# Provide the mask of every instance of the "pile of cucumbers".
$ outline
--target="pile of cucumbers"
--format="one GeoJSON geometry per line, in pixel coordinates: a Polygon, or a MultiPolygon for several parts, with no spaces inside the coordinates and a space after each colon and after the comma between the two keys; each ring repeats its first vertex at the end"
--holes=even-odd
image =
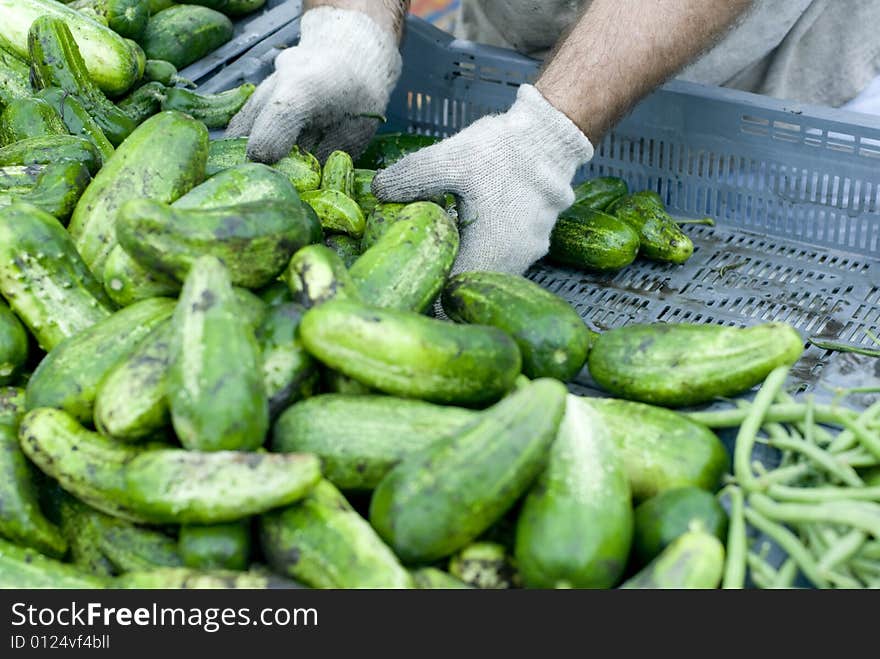
{"type": "MultiPolygon", "coordinates": [[[[459,248],[458,228],[446,198],[403,204],[380,203],[370,192],[375,171],[430,140],[397,134],[378,138],[356,165],[347,153],[335,152],[323,163],[299,148],[272,166],[247,161],[247,138],[209,140],[209,127],[224,125],[249,90],[193,99],[150,80],[118,104],[106,83],[110,59],[89,56],[101,24],[66,21],[62,4],[27,1],[18,8],[51,4],[24,28],[24,50],[0,50],[0,403],[0,587],[101,588],[505,588],[718,587],[724,567],[725,514],[714,496],[730,460],[716,434],[674,409],[743,393],[801,355],[802,339],[789,326],[637,325],[596,335],[567,302],[522,277],[480,271],[449,276],[459,248]],[[613,398],[581,398],[564,386],[585,368],[613,398]],[[438,301],[447,318],[434,317],[438,301]]],[[[604,194],[623,227],[637,226],[640,251],[653,259],[658,235],[678,240],[651,195],[604,194]]],[[[583,210],[617,182],[604,179],[582,188],[572,214],[583,210]]],[[[21,18],[0,29],[3,47],[21,37],[21,18]]],[[[91,1],[98,10],[122,4],[91,1]]]]}

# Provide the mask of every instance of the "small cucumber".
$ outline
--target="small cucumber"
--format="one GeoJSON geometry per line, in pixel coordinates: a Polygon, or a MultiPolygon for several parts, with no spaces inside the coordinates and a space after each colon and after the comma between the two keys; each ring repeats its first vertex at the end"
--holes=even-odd
{"type": "Polygon", "coordinates": [[[186,87],[194,87],[194,83],[179,76],[177,68],[169,62],[161,60],[147,60],[145,64],[145,69],[143,79],[144,82],[157,82],[167,87],[172,87],[176,85],[182,85],[186,87]]]}
{"type": "Polygon", "coordinates": [[[205,526],[194,526],[186,525],[181,528],[178,541],[180,554],[186,567],[202,569],[246,570],[250,562],[251,544],[250,520],[242,520],[224,524],[205,526]]]}
{"type": "Polygon", "coordinates": [[[264,515],[260,520],[261,546],[273,570],[315,588],[344,588],[348,589],[381,588],[413,588],[412,579],[389,547],[385,545],[368,522],[355,511],[341,493],[329,481],[321,480],[303,500],[290,507],[264,515]]]}
{"type": "Polygon", "coordinates": [[[384,308],[422,312],[429,308],[440,293],[458,254],[459,236],[454,222],[442,208],[430,202],[419,202],[408,205],[401,213],[396,222],[351,266],[350,275],[363,300],[368,304],[384,308]]]}
{"type": "Polygon", "coordinates": [[[143,448],[122,444],[85,429],[64,411],[48,408],[31,410],[22,420],[19,437],[25,455],[64,489],[102,512],[135,522],[159,524],[212,524],[234,521],[292,503],[303,497],[320,479],[319,461],[315,456],[304,454],[245,453],[236,451],[204,452],[154,446],[143,448]]]}
{"type": "Polygon", "coordinates": [[[172,364],[168,382],[168,395],[174,428],[183,446],[190,449],[207,451],[230,450],[254,450],[262,445],[269,425],[267,396],[263,386],[259,350],[252,328],[242,321],[226,268],[214,257],[203,257],[195,262],[185,282],[175,314],[172,364]]]}
{"type": "Polygon", "coordinates": [[[552,231],[550,241],[550,259],[557,263],[583,269],[599,271],[613,271],[621,269],[629,265],[636,259],[640,244],[638,233],[626,223],[615,217],[594,209],[581,207],[574,207],[561,214],[552,231]]]}
{"type": "Polygon", "coordinates": [[[162,83],[153,81],[144,84],[119,101],[118,106],[126,115],[139,125],[160,112],[162,100],[167,89],[162,83]]]}
{"type": "Polygon", "coordinates": [[[149,20],[140,41],[148,58],[168,61],[180,70],[199,60],[226,43],[233,37],[234,26],[226,16],[209,8],[191,5],[182,4],[172,6],[153,15],[149,20]]]}
{"type": "Polygon", "coordinates": [[[565,407],[566,389],[561,383],[547,378],[531,382],[482,413],[476,421],[459,432],[405,458],[383,478],[373,494],[370,506],[370,522],[403,561],[419,563],[433,561],[450,555],[474,540],[500,518],[522,495],[544,467],[565,407]]]}
{"type": "Polygon", "coordinates": [[[261,201],[272,201],[287,204],[294,208],[302,206],[295,188],[283,174],[265,165],[256,163],[246,163],[226,168],[194,188],[174,202],[172,206],[178,209],[195,209],[208,210],[261,201]]]}
{"type": "Polygon", "coordinates": [[[517,524],[515,555],[524,583],[532,588],[609,588],[619,581],[627,564],[633,533],[633,515],[629,483],[615,444],[606,430],[601,416],[570,395],[567,401],[565,414],[551,450],[547,466],[525,499],[517,524]]]}
{"type": "Polygon", "coordinates": [[[365,251],[374,245],[398,219],[407,204],[397,203],[377,203],[367,215],[364,233],[360,245],[362,251],[365,251]]]}
{"type": "Polygon", "coordinates": [[[271,166],[286,175],[294,185],[298,192],[301,193],[318,190],[321,184],[322,170],[320,163],[314,155],[296,146],[287,156],[271,166]]]}
{"type": "Polygon", "coordinates": [[[274,418],[284,410],[297,401],[311,395],[317,387],[318,373],[317,365],[311,356],[307,353],[298,336],[298,328],[305,309],[296,303],[285,303],[270,307],[256,333],[257,342],[260,347],[263,383],[269,403],[270,418],[274,418]]]}
{"type": "Polygon", "coordinates": [[[448,282],[443,292],[442,301],[444,311],[453,321],[497,327],[513,338],[520,349],[523,360],[523,372],[528,378],[552,377],[566,382],[577,375],[586,361],[590,347],[596,335],[588,329],[576,311],[564,300],[523,277],[501,273],[487,272],[471,272],[457,275],[448,282]]]}
{"type": "Polygon", "coordinates": [[[453,324],[412,313],[372,307],[349,301],[334,300],[307,311],[300,326],[300,335],[307,350],[325,364],[369,386],[389,394],[448,404],[479,405],[494,402],[511,390],[521,367],[520,352],[513,340],[496,328],[453,324]]]}
{"type": "Polygon", "coordinates": [[[225,128],[234,116],[239,112],[256,89],[255,85],[247,83],[236,88],[215,94],[199,94],[193,91],[177,87],[167,88],[161,107],[165,111],[173,110],[182,112],[202,122],[210,129],[216,129],[225,128]]]}
{"type": "Polygon", "coordinates": [[[355,174],[353,162],[349,154],[342,151],[335,151],[330,154],[325,162],[322,173],[321,189],[338,191],[351,198],[354,199],[354,180],[355,174]]]}
{"type": "Polygon", "coordinates": [[[723,542],[726,538],[727,524],[727,514],[715,495],[707,491],[694,487],[686,487],[665,491],[639,505],[635,511],[635,530],[633,542],[634,553],[641,565],[646,565],[658,555],[671,543],[696,525],[703,530],[714,535],[723,542]]]}
{"type": "Polygon", "coordinates": [[[717,397],[729,397],[741,394],[763,381],[775,367],[796,363],[803,351],[803,340],[791,326],[781,323],[768,323],[746,328],[730,327],[713,324],[673,324],[657,323],[628,326],[614,329],[598,336],[589,357],[589,372],[598,385],[615,396],[670,407],[696,405],[711,401],[717,397]]]}
{"type": "Polygon", "coordinates": [[[164,298],[154,298],[132,305],[85,329],[61,343],[42,360],[28,382],[27,391],[28,409],[52,407],[64,410],[83,423],[91,422],[98,387],[105,375],[119,362],[127,357],[156,326],[169,318],[174,310],[174,301],[164,298]]]}
{"type": "Polygon", "coordinates": [[[324,244],[335,252],[340,257],[346,268],[350,268],[354,263],[362,254],[359,241],[353,237],[343,234],[331,234],[325,238],[324,244]]]}
{"type": "Polygon", "coordinates": [[[379,202],[372,192],[372,183],[377,171],[368,169],[354,169],[354,188],[353,197],[364,213],[365,217],[369,216],[379,202]]]}
{"type": "Polygon", "coordinates": [[[282,276],[282,280],[289,286],[293,301],[308,309],[333,299],[360,300],[360,294],[343,262],[334,251],[323,245],[309,245],[300,249],[294,254],[282,276]]]}
{"type": "Polygon", "coordinates": [[[111,315],[112,304],[79,255],[69,235],[57,219],[32,205],[17,203],[0,211],[0,290],[12,309],[27,327],[44,350],[51,350],[65,339],[73,336],[111,315]]]}
{"type": "Polygon", "coordinates": [[[620,219],[637,231],[640,241],[640,253],[646,257],[653,260],[678,264],[684,263],[692,256],[694,249],[691,239],[681,230],[679,226],[668,214],[659,195],[651,191],[644,191],[624,197],[613,204],[609,210],[620,219]]]}
{"type": "Polygon", "coordinates": [[[69,134],[57,111],[43,99],[34,97],[25,99],[16,99],[10,102],[0,114],[0,145],[8,145],[26,139],[69,134]]]}
{"type": "Polygon", "coordinates": [[[624,589],[716,589],[721,581],[724,568],[725,554],[723,544],[711,533],[697,530],[688,532],[680,536],[669,545],[645,568],[620,586],[624,589]]]}
{"type": "Polygon", "coordinates": [[[290,407],[280,416],[274,427],[271,446],[273,451],[313,453],[321,459],[323,472],[326,478],[343,490],[372,490],[401,459],[461,430],[465,426],[478,418],[476,412],[462,408],[435,405],[420,401],[373,395],[324,394],[305,400],[290,407]]]}
{"type": "Polygon", "coordinates": [[[671,410],[633,402],[606,398],[582,398],[583,403],[590,406],[600,414],[619,450],[634,498],[638,503],[670,489],[692,486],[714,492],[729,465],[729,457],[720,439],[708,429],[671,410]]]}
{"type": "Polygon", "coordinates": [[[0,385],[7,385],[15,381],[27,361],[29,353],[29,344],[28,335],[21,322],[4,302],[0,301],[0,385]]]}
{"type": "Polygon", "coordinates": [[[359,239],[363,235],[365,224],[365,219],[361,210],[353,199],[338,191],[322,189],[302,193],[301,197],[304,202],[310,205],[317,215],[323,228],[328,232],[343,233],[359,239]]]}

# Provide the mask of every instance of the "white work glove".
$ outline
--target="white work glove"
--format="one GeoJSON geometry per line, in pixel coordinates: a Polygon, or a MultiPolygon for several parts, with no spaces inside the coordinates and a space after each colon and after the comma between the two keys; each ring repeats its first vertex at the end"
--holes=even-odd
{"type": "Polygon", "coordinates": [[[275,60],[276,71],[260,85],[244,108],[232,120],[227,130],[227,137],[249,136],[248,155],[250,159],[271,164],[286,156],[296,144],[313,153],[322,161],[334,150],[339,149],[357,157],[370,141],[378,125],[378,119],[364,114],[383,115],[391,93],[399,77],[402,63],[394,35],[383,29],[364,13],[324,6],[310,10],[302,18],[300,43],[280,53],[275,60]]]}
{"type": "Polygon", "coordinates": [[[452,273],[481,270],[521,274],[548,251],[550,233],[559,214],[574,202],[571,182],[577,168],[592,159],[593,148],[589,140],[569,118],[551,105],[535,87],[525,84],[519,90],[515,104],[504,114],[482,118],[458,134],[432,146],[411,154],[377,175],[373,184],[373,192],[379,200],[406,202],[448,192],[457,197],[461,246],[452,273]]]}

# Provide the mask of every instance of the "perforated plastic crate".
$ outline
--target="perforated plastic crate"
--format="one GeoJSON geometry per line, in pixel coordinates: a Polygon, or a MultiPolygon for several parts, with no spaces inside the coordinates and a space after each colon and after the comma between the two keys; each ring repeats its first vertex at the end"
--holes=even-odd
{"type": "MultiPolygon", "coordinates": [[[[805,338],[820,337],[866,346],[873,345],[864,330],[878,325],[880,310],[880,118],[790,103],[746,93],[673,81],[642,101],[597,148],[595,158],[576,178],[615,174],[627,180],[631,188],[656,190],[677,217],[714,217],[717,227],[688,226],[696,248],[693,258],[683,267],[639,262],[608,277],[539,263],[528,276],[571,302],[591,327],[602,330],[632,322],[681,321],[749,325],[776,319],[792,324],[805,338]]],[[[410,17],[403,45],[404,72],[390,102],[386,131],[406,131],[444,136],[453,134],[480,117],[510,107],[519,85],[535,79],[539,63],[512,52],[456,40],[421,20],[410,17]]],[[[829,352],[810,346],[792,374],[801,387],[825,398],[828,386],[880,385],[880,361],[869,357],[829,352]]],[[[271,73],[276,49],[295,42],[298,20],[288,25],[283,44],[277,38],[263,41],[203,85],[214,92],[245,81],[258,82],[271,73]]],[[[588,375],[579,382],[589,387],[588,375]]]]}

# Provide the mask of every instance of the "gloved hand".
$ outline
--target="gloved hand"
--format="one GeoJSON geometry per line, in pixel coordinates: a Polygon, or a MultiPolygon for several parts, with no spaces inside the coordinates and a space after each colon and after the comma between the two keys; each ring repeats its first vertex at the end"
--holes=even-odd
{"type": "Polygon", "coordinates": [[[568,117],[551,105],[535,87],[525,84],[519,90],[515,104],[504,114],[482,118],[456,135],[406,157],[377,175],[373,184],[373,192],[379,200],[405,202],[449,192],[457,197],[461,247],[452,273],[483,270],[521,274],[548,251],[550,233],[559,214],[574,202],[571,182],[577,168],[593,157],[593,145],[568,117]]]}
{"type": "Polygon", "coordinates": [[[297,143],[323,161],[334,149],[344,150],[356,158],[370,141],[378,125],[377,119],[362,116],[366,114],[384,114],[391,93],[399,77],[402,63],[394,35],[383,29],[364,13],[324,6],[310,10],[302,18],[300,43],[280,53],[275,60],[276,71],[260,85],[247,104],[231,122],[227,130],[227,137],[249,136],[248,155],[250,159],[271,164],[286,156],[297,143]]]}

